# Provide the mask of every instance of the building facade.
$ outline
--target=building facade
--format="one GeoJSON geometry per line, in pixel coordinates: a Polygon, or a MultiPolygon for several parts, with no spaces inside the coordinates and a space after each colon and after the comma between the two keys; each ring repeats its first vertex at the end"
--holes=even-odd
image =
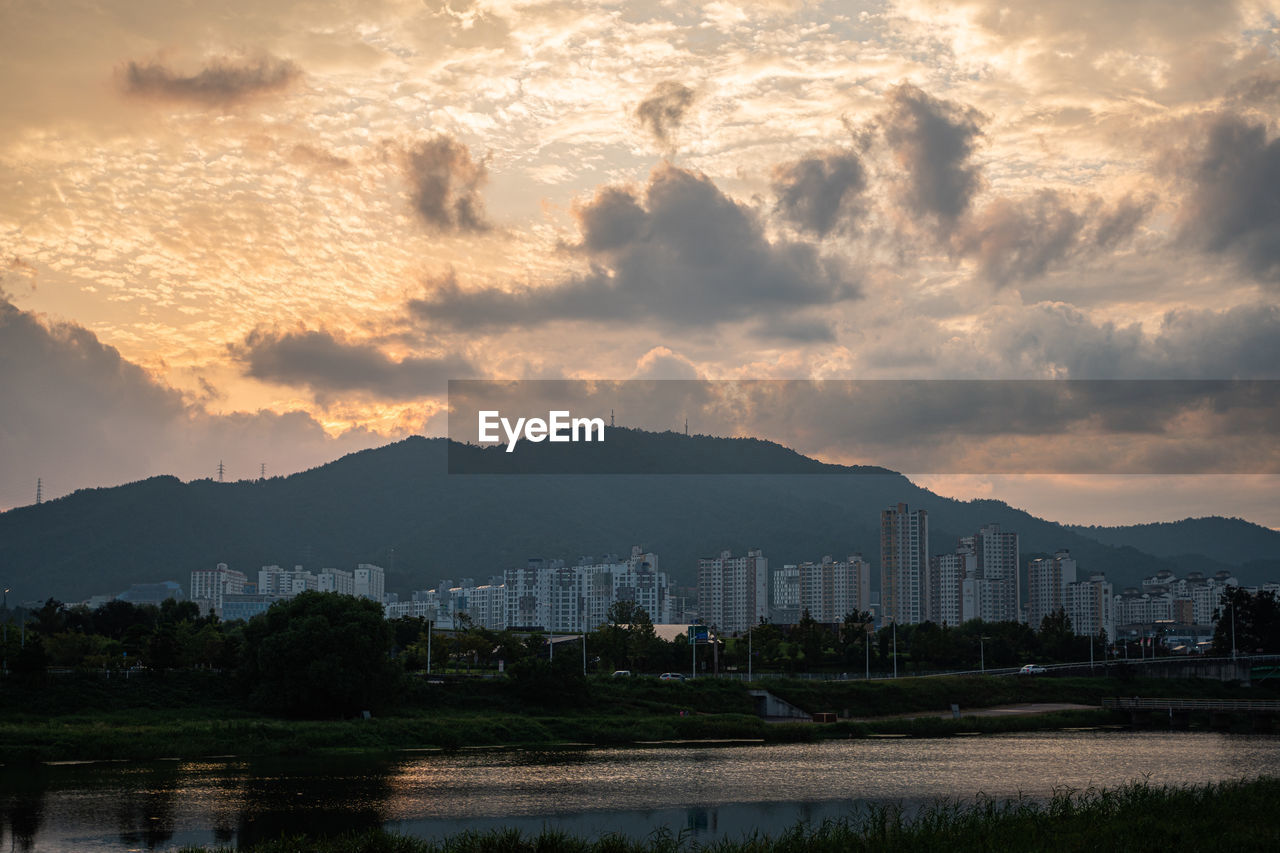
{"type": "Polygon", "coordinates": [[[769,616],[769,578],[768,561],[757,548],[740,557],[733,557],[731,551],[724,551],[717,557],[700,559],[698,563],[698,590],[699,614],[705,624],[717,627],[722,633],[743,632],[769,616]]]}
{"type": "Polygon", "coordinates": [[[914,624],[927,620],[931,604],[930,597],[927,514],[925,510],[910,511],[904,502],[881,512],[880,538],[882,623],[914,624]]]}

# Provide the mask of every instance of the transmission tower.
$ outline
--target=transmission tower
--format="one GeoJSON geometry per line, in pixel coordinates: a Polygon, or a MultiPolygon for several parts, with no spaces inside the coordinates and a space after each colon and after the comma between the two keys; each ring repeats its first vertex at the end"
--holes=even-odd
{"type": "Polygon", "coordinates": [[[225,470],[223,462],[220,460],[217,467],[218,481],[223,483],[224,479],[224,472],[225,470]]]}
{"type": "Polygon", "coordinates": [[[260,480],[265,480],[265,462],[260,463],[260,480]]]}
{"type": "Polygon", "coordinates": [[[35,502],[38,505],[42,503],[42,479],[38,477],[37,482],[37,486],[35,502]]]}

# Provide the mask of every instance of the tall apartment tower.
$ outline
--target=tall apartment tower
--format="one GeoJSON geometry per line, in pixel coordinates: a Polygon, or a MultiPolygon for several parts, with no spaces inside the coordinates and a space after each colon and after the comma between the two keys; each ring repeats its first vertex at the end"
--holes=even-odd
{"type": "Polygon", "coordinates": [[[1028,562],[1028,600],[1027,623],[1033,629],[1038,630],[1044,618],[1059,609],[1065,609],[1065,596],[1067,585],[1077,581],[1076,563],[1067,550],[1060,550],[1051,558],[1038,558],[1028,562]]]}
{"type": "Polygon", "coordinates": [[[733,557],[730,551],[723,551],[717,558],[700,558],[698,566],[699,612],[705,624],[716,626],[721,632],[743,632],[769,616],[769,578],[768,563],[761,550],[748,550],[745,557],[733,557]]]}
{"type": "Polygon", "coordinates": [[[882,621],[912,624],[926,620],[932,603],[930,599],[927,514],[925,510],[909,511],[907,504],[901,503],[881,512],[881,593],[882,621]]]}
{"type": "Polygon", "coordinates": [[[805,562],[798,567],[799,585],[799,605],[801,612],[808,611],[812,619],[824,623],[838,623],[851,614],[856,614],[869,608],[870,565],[858,554],[854,554],[844,561],[835,561],[829,556],[824,557],[821,563],[805,562]]]}
{"type": "Polygon", "coordinates": [[[998,524],[989,524],[980,529],[974,540],[978,577],[989,582],[992,596],[992,613],[995,621],[1018,621],[1020,596],[1019,547],[1019,535],[1015,532],[1002,532],[998,524]]]}
{"type": "Polygon", "coordinates": [[[356,597],[368,598],[381,604],[385,603],[385,573],[383,568],[375,565],[360,563],[353,574],[353,592],[356,597]]]}
{"type": "Polygon", "coordinates": [[[1097,635],[1099,631],[1105,631],[1109,640],[1115,639],[1114,599],[1113,585],[1100,573],[1094,573],[1086,580],[1066,584],[1064,594],[1066,615],[1071,619],[1074,632],[1078,635],[1097,635]]]}

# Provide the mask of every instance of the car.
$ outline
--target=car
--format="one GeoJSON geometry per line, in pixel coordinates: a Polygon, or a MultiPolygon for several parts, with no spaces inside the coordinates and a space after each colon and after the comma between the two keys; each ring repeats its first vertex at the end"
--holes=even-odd
{"type": "Polygon", "coordinates": [[[612,673],[612,677],[618,678],[619,677],[630,677],[633,673],[629,670],[617,670],[612,673]]]}
{"type": "Polygon", "coordinates": [[[1031,675],[1044,674],[1046,671],[1045,667],[1033,664],[1024,665],[1019,671],[1019,674],[1024,675],[1031,675]]]}
{"type": "Polygon", "coordinates": [[[684,681],[686,677],[679,673],[665,672],[659,676],[659,680],[670,681],[684,681]]]}

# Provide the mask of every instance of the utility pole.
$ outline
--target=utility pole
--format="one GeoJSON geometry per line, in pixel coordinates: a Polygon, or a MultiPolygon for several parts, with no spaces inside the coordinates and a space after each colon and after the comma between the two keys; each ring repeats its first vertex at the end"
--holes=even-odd
{"type": "Polygon", "coordinates": [[[1231,601],[1231,615],[1232,637],[1232,655],[1233,661],[1237,656],[1236,629],[1235,612],[1235,599],[1234,595],[1231,601]]]}
{"type": "Polygon", "coordinates": [[[432,648],[433,620],[428,620],[427,635],[428,644],[427,649],[428,653],[426,671],[429,676],[431,672],[432,648]]]}
{"type": "Polygon", "coordinates": [[[697,634],[696,628],[690,632],[690,641],[692,657],[691,670],[691,678],[696,678],[696,656],[697,634]]]}
{"type": "Polygon", "coordinates": [[[897,621],[896,618],[893,622],[893,678],[897,679],[897,621]]]}
{"type": "Polygon", "coordinates": [[[752,681],[753,669],[752,667],[753,663],[753,646],[752,642],[753,634],[753,630],[749,626],[748,633],[749,648],[748,659],[748,682],[752,681]]]}

